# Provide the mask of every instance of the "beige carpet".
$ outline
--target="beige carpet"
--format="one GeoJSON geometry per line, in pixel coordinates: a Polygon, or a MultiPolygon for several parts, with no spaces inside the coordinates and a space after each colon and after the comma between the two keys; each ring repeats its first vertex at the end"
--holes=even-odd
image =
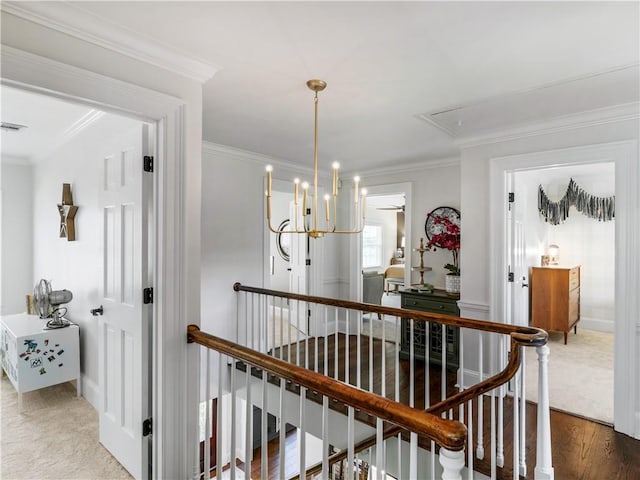
{"type": "MultiPolygon", "coordinates": [[[[613,373],[614,341],[613,334],[578,328],[578,334],[569,333],[568,344],[564,346],[563,333],[550,333],[549,342],[550,353],[549,358],[549,399],[551,407],[607,423],[613,424],[613,373]]],[[[526,399],[537,402],[537,380],[538,376],[537,353],[533,349],[527,350],[526,361],[526,399]]]]}
{"type": "Polygon", "coordinates": [[[112,480],[133,478],[109,453],[98,441],[98,415],[94,408],[82,397],[77,398],[74,383],[66,383],[23,394],[22,414],[18,410],[18,395],[6,375],[1,382],[0,479],[97,479],[112,480]]]}

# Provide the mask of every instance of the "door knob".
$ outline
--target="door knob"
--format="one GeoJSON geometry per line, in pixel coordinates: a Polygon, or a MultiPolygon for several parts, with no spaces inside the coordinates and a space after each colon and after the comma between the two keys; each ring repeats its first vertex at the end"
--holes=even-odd
{"type": "Polygon", "coordinates": [[[90,312],[93,316],[98,316],[98,315],[102,316],[103,314],[103,307],[101,304],[99,308],[97,308],[91,309],[90,312]]]}

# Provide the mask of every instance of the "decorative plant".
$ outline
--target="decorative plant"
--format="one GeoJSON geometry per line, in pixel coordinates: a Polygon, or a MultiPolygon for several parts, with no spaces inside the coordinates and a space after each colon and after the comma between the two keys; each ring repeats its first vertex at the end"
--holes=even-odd
{"type": "Polygon", "coordinates": [[[450,272],[449,275],[460,275],[459,262],[460,236],[460,227],[449,219],[442,216],[436,216],[433,224],[441,226],[441,232],[431,236],[426,248],[436,250],[439,248],[451,251],[453,256],[453,263],[448,263],[443,267],[450,272]]]}

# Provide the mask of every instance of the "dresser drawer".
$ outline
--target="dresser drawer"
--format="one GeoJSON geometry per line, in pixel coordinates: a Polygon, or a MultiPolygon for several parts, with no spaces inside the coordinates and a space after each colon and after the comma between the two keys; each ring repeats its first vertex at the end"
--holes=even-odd
{"type": "Polygon", "coordinates": [[[415,298],[408,296],[403,296],[401,306],[406,309],[416,310],[434,313],[441,313],[451,315],[459,315],[458,309],[455,303],[444,302],[434,299],[415,298]]]}
{"type": "Polygon", "coordinates": [[[569,289],[570,291],[580,286],[580,269],[578,268],[572,268],[569,272],[569,289]]]}

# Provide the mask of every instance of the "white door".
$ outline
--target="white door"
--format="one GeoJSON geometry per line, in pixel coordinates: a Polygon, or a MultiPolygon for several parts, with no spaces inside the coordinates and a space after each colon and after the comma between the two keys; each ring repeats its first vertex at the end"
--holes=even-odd
{"type": "MultiPolygon", "coordinates": [[[[290,269],[289,282],[289,293],[307,294],[308,274],[308,235],[304,234],[290,234],[290,254],[289,265],[290,269]]],[[[308,328],[307,311],[307,307],[306,303],[293,301],[290,303],[291,315],[291,324],[302,333],[307,334],[308,328]]],[[[293,230],[296,224],[301,230],[303,223],[303,219],[300,205],[298,206],[297,211],[293,202],[290,203],[290,216],[293,230]],[[297,225],[295,222],[296,214],[298,218],[297,225]]]]}
{"type": "Polygon", "coordinates": [[[148,126],[139,123],[109,143],[101,157],[102,188],[99,196],[103,219],[102,291],[101,296],[104,313],[99,319],[99,377],[100,387],[99,436],[101,442],[136,479],[148,478],[149,448],[149,437],[144,437],[142,432],[143,420],[149,417],[150,389],[149,368],[152,306],[143,302],[143,289],[149,287],[148,250],[148,223],[152,183],[151,173],[143,173],[143,155],[151,155],[151,140],[148,126]]]}
{"type": "Polygon", "coordinates": [[[524,191],[516,191],[515,174],[510,174],[509,184],[514,199],[509,201],[508,213],[509,217],[507,224],[508,258],[509,269],[513,276],[513,281],[509,281],[507,292],[507,322],[516,325],[528,326],[529,299],[528,278],[528,268],[526,252],[524,191]]]}

